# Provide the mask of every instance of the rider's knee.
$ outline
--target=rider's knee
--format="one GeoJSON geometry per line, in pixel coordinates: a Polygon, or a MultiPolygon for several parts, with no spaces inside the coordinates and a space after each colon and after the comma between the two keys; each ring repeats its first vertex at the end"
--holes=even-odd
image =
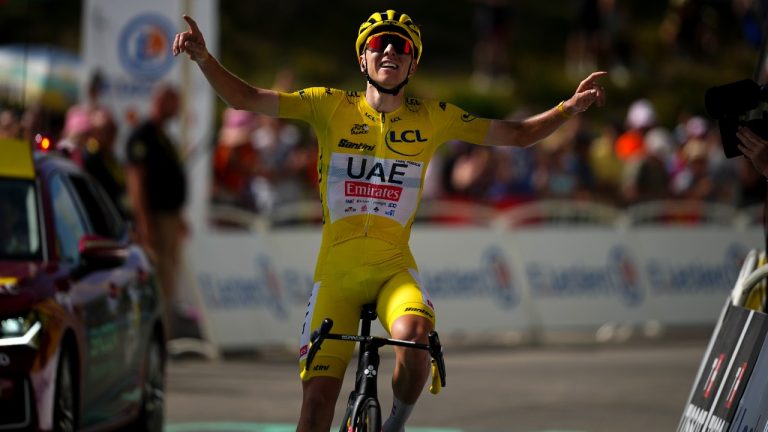
{"type": "Polygon", "coordinates": [[[433,325],[429,320],[423,317],[415,315],[404,315],[393,322],[391,329],[392,338],[423,343],[427,341],[429,332],[433,330],[433,325]]]}

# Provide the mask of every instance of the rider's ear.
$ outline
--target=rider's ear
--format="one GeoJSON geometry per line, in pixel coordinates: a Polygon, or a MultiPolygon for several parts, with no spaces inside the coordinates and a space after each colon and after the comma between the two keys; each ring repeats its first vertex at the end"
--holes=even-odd
{"type": "Polygon", "coordinates": [[[364,54],[361,54],[359,58],[359,64],[361,72],[364,73],[366,72],[365,56],[364,54]]]}
{"type": "Polygon", "coordinates": [[[409,72],[409,76],[413,75],[416,71],[418,65],[417,64],[415,61],[412,61],[410,67],[409,72]]]}

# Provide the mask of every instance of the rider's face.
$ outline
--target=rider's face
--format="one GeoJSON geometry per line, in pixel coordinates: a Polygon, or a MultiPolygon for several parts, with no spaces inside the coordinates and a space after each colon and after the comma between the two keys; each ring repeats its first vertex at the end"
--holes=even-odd
{"type": "Polygon", "coordinates": [[[361,57],[361,69],[364,73],[367,68],[368,73],[371,78],[385,87],[395,86],[399,84],[415,72],[416,64],[413,60],[413,52],[405,53],[398,53],[398,50],[390,43],[385,46],[383,50],[379,49],[375,51],[368,46],[361,57]]]}

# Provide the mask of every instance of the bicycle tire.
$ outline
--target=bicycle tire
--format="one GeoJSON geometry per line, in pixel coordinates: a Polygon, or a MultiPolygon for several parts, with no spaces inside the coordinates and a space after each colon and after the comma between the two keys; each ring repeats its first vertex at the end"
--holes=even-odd
{"type": "Polygon", "coordinates": [[[377,400],[373,398],[368,398],[359,405],[357,412],[352,414],[347,421],[347,432],[381,432],[381,412],[379,404],[377,400]]]}

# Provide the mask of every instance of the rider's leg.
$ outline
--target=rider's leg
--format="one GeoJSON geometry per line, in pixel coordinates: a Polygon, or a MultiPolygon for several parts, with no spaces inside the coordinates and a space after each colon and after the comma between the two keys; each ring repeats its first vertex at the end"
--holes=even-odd
{"type": "MultiPolygon", "coordinates": [[[[390,416],[384,424],[382,431],[387,432],[398,432],[404,430],[404,426],[429,376],[429,356],[427,351],[395,347],[396,359],[392,382],[393,392],[393,406],[390,416]]],[[[427,335],[433,328],[432,322],[428,319],[417,315],[403,315],[392,324],[392,338],[423,343],[427,343],[427,335]]]]}
{"type": "MultiPolygon", "coordinates": [[[[416,402],[429,376],[429,355],[427,351],[400,347],[395,347],[396,360],[392,382],[394,396],[404,403],[411,405],[416,402]]],[[[421,343],[428,343],[428,333],[434,329],[431,321],[421,316],[415,315],[404,315],[394,321],[391,329],[393,338],[421,343]]]]}
{"type": "Polygon", "coordinates": [[[303,398],[299,421],[297,427],[297,432],[313,432],[317,431],[328,432],[331,427],[333,419],[335,404],[340,392],[342,384],[342,380],[332,377],[322,376],[318,376],[303,382],[303,398]]]}

